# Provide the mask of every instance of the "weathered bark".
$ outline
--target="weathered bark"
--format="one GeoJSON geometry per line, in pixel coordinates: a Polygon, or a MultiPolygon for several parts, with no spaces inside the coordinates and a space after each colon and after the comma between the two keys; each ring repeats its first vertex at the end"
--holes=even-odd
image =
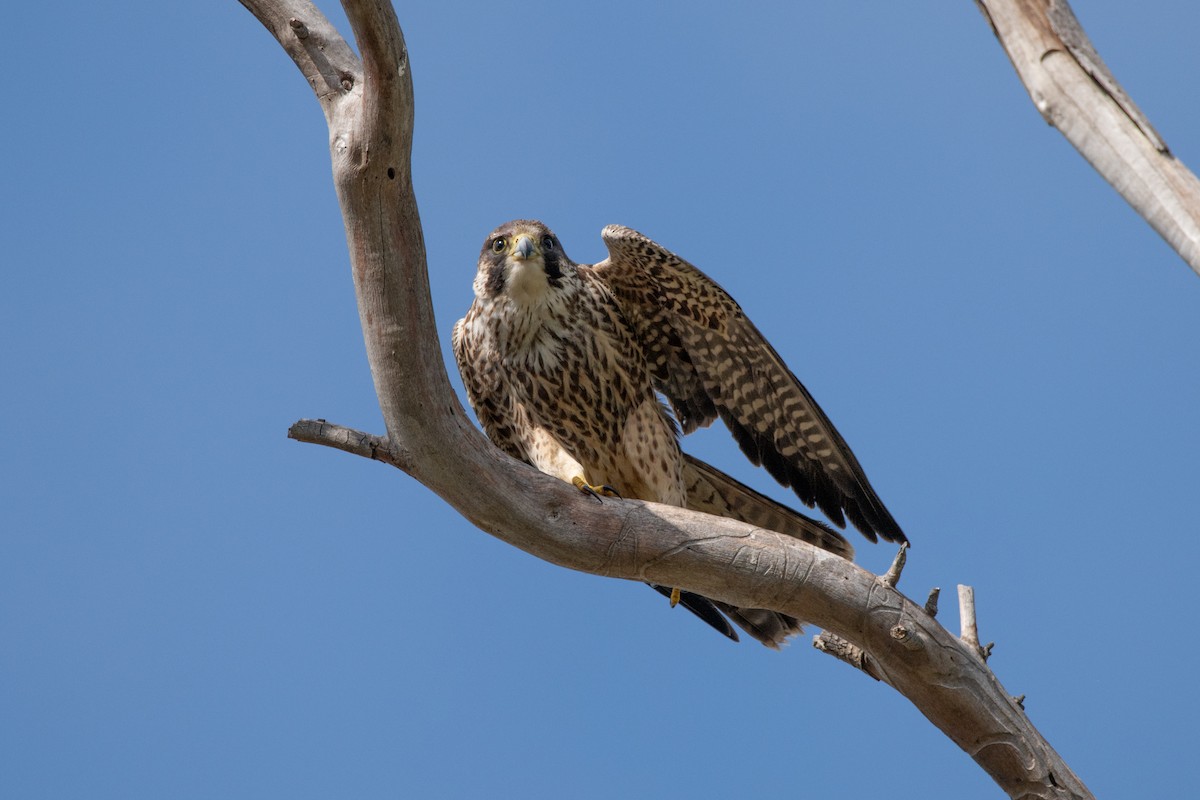
{"type": "Polygon", "coordinates": [[[895,687],[978,762],[1011,797],[1091,797],[1036,730],[977,654],[894,588],[898,567],[883,581],[844,559],[785,536],[730,520],[651,503],[613,500],[598,503],[566,484],[503,455],[469,422],[447,379],[434,329],[421,229],[411,184],[412,80],[402,35],[391,5],[384,0],[343,0],[363,59],[362,64],[309,0],[240,0],[281,42],[313,88],[329,122],[334,181],[343,212],[365,342],[387,430],[386,439],[318,421],[300,421],[289,432],[297,440],[324,444],[397,466],[430,488],[481,529],[552,563],[594,574],[684,587],[738,606],[774,609],[812,622],[860,648],[872,675],[895,687]]]}
{"type": "Polygon", "coordinates": [[[1200,181],[1171,152],[1163,140],[1106,67],[1073,14],[1066,0],[976,0],[1042,116],[1061,133],[1158,233],[1200,275],[1200,181]]]}

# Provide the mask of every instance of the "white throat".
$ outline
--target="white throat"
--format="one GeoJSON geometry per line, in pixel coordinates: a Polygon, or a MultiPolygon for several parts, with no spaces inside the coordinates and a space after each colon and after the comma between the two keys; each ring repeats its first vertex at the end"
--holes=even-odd
{"type": "Polygon", "coordinates": [[[549,284],[543,265],[542,259],[540,257],[533,259],[511,259],[507,284],[507,292],[514,302],[523,305],[532,305],[540,303],[545,299],[549,288],[549,284]]]}

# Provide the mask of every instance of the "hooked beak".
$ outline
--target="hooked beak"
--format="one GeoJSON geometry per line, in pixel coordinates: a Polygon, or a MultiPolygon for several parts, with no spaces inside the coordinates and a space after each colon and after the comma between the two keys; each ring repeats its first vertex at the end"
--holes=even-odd
{"type": "Polygon", "coordinates": [[[523,234],[518,237],[513,250],[515,256],[521,259],[529,259],[535,251],[533,239],[529,236],[523,234]]]}

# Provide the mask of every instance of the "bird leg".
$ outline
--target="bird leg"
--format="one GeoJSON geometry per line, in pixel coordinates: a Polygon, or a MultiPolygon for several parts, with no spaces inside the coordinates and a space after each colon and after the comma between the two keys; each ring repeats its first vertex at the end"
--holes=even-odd
{"type": "Polygon", "coordinates": [[[571,481],[575,487],[582,492],[591,496],[601,503],[601,495],[615,498],[622,499],[621,495],[612,487],[608,485],[595,486],[590,484],[581,476],[577,475],[571,481]]]}
{"type": "MultiPolygon", "coordinates": [[[[602,502],[601,495],[622,499],[621,495],[611,486],[606,484],[597,486],[588,483],[582,475],[576,475],[571,480],[572,484],[582,492],[595,498],[598,502],[602,502]]],[[[681,589],[677,587],[672,587],[669,597],[670,607],[674,608],[681,602],[681,589]]]]}
{"type": "MultiPolygon", "coordinates": [[[[582,475],[576,475],[571,480],[572,484],[582,492],[595,498],[598,502],[602,502],[601,496],[615,497],[622,500],[622,496],[611,486],[606,484],[597,486],[588,483],[582,475]]],[[[681,601],[681,589],[673,586],[669,596],[670,605],[673,609],[681,601]]]]}

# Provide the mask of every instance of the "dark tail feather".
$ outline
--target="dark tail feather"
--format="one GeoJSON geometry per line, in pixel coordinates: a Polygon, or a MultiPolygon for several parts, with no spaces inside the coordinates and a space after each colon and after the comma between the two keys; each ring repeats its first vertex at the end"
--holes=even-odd
{"type": "MultiPolygon", "coordinates": [[[[799,621],[790,616],[764,609],[741,609],[731,605],[714,601],[694,593],[681,590],[680,604],[719,632],[736,642],[740,637],[730,624],[731,620],[758,641],[767,646],[777,650],[791,636],[802,631],[799,621]]],[[[646,584],[667,598],[671,597],[672,589],[655,584],[646,584]]]]}
{"type": "Polygon", "coordinates": [[[713,601],[715,605],[725,613],[736,624],[765,646],[778,650],[790,637],[803,631],[800,621],[794,617],[770,610],[739,608],[721,602],[713,601]]]}
{"type": "Polygon", "coordinates": [[[831,527],[808,517],[748,487],[710,465],[684,453],[683,477],[687,495],[687,508],[733,519],[795,537],[848,559],[853,558],[853,548],[845,538],[831,527]]]}

